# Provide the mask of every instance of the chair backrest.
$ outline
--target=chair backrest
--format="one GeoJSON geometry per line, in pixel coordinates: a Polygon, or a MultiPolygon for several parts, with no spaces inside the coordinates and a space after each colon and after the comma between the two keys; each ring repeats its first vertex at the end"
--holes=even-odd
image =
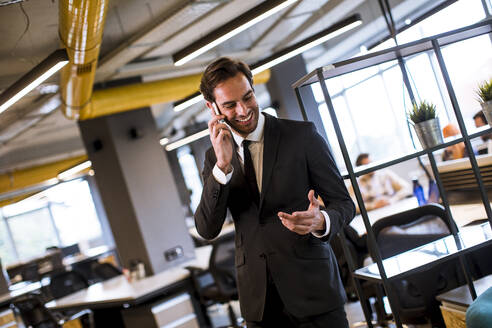
{"type": "Polygon", "coordinates": [[[39,264],[36,262],[29,262],[24,265],[21,271],[22,280],[25,281],[38,281],[40,278],[39,271],[39,264]]]}
{"type": "Polygon", "coordinates": [[[448,217],[443,206],[436,204],[429,204],[412,209],[383,218],[377,221],[372,227],[381,255],[384,259],[431,242],[441,238],[450,234],[452,230],[450,224],[456,227],[454,222],[449,223],[448,217]]]}
{"type": "Polygon", "coordinates": [[[63,257],[80,253],[80,249],[78,244],[71,244],[73,245],[66,246],[61,248],[61,250],[63,257]]]}
{"type": "Polygon", "coordinates": [[[102,281],[107,280],[122,274],[122,271],[110,263],[95,263],[92,268],[93,271],[95,276],[102,281]]]}
{"type": "MultiPolygon", "coordinates": [[[[459,269],[458,259],[453,260],[435,265],[431,265],[427,268],[411,274],[402,279],[396,279],[391,282],[392,297],[399,312],[402,322],[407,323],[422,323],[429,318],[433,324],[442,327],[443,323],[439,308],[439,304],[435,298],[439,294],[454,288],[464,283],[463,275],[459,269]]],[[[443,206],[436,204],[429,204],[384,218],[373,224],[373,231],[383,259],[426,244],[451,234],[451,224],[455,226],[454,221],[450,223],[443,206]]]]}
{"type": "Polygon", "coordinates": [[[48,309],[46,308],[38,295],[30,293],[21,296],[13,300],[12,305],[18,310],[23,322],[26,327],[52,328],[59,327],[56,319],[48,309]]]}
{"type": "Polygon", "coordinates": [[[220,293],[226,296],[234,297],[237,293],[235,262],[235,248],[234,233],[229,233],[214,240],[212,244],[213,246],[209,264],[209,270],[213,277],[220,293]]]}
{"type": "Polygon", "coordinates": [[[76,271],[72,270],[73,271],[68,271],[56,273],[51,277],[50,286],[50,291],[52,296],[56,299],[68,295],[77,291],[88,287],[89,285],[86,279],[81,274],[76,271]]]}

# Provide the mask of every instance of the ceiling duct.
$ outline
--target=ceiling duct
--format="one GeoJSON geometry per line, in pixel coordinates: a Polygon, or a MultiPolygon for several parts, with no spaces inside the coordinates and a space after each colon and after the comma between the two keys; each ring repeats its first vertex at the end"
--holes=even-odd
{"type": "Polygon", "coordinates": [[[108,4],[108,0],[79,0],[75,1],[65,0],[60,0],[59,7],[59,33],[61,41],[68,51],[70,62],[61,72],[61,80],[60,87],[62,103],[62,110],[67,117],[73,119],[77,119],[82,111],[89,103],[91,99],[93,86],[102,37],[105,20],[108,4]]]}
{"type": "MultiPolygon", "coordinates": [[[[80,119],[84,120],[131,110],[148,106],[155,104],[176,101],[192,94],[198,91],[200,81],[202,74],[196,74],[187,76],[149,82],[139,83],[104,89],[94,91],[91,100],[80,114],[80,119]]],[[[270,77],[270,71],[266,70],[254,76],[254,84],[260,84],[266,83],[270,77]]]]}

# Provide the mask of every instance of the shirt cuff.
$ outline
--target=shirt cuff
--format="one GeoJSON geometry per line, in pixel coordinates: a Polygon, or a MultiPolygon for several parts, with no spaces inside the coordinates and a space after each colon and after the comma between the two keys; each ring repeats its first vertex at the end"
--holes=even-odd
{"type": "Polygon", "coordinates": [[[233,167],[231,171],[231,172],[226,175],[217,165],[215,165],[212,172],[214,177],[217,182],[223,185],[227,184],[231,179],[233,172],[233,167]]]}
{"type": "Polygon", "coordinates": [[[320,233],[320,231],[313,231],[312,233],[315,237],[320,238],[322,238],[328,235],[330,231],[330,227],[331,227],[329,215],[323,210],[319,211],[322,213],[325,219],[325,224],[326,228],[323,234],[320,233]]]}

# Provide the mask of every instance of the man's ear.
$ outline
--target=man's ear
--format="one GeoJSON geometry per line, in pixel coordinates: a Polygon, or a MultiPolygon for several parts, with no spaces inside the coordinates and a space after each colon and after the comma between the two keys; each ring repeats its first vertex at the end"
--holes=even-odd
{"type": "Polygon", "coordinates": [[[206,105],[209,109],[213,111],[213,104],[211,102],[207,101],[206,100],[206,105]]]}

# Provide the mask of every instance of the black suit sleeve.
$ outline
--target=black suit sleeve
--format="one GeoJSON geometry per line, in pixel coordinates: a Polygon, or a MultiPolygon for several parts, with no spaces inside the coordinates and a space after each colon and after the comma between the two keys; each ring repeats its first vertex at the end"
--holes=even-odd
{"type": "Polygon", "coordinates": [[[308,164],[309,168],[310,182],[314,189],[321,197],[326,207],[325,210],[330,219],[330,232],[323,240],[328,241],[339,232],[341,228],[352,220],[355,214],[355,206],[347,191],[347,190],[327,145],[325,141],[316,131],[314,124],[311,124],[306,141],[308,164]]]}
{"type": "Polygon", "coordinates": [[[227,202],[229,190],[228,185],[223,185],[216,181],[213,175],[212,171],[216,161],[215,155],[212,148],[207,151],[202,175],[204,183],[201,199],[198,207],[194,214],[196,228],[199,234],[206,239],[213,239],[219,234],[223,225],[227,211],[227,202]]]}

